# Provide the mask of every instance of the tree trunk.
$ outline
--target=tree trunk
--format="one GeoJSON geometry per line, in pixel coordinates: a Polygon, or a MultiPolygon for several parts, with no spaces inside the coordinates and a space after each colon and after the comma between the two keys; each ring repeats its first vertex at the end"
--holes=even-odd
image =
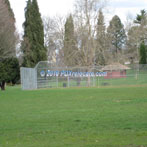
{"type": "Polygon", "coordinates": [[[5,89],[5,81],[2,81],[0,87],[1,85],[1,90],[4,91],[5,89]]]}

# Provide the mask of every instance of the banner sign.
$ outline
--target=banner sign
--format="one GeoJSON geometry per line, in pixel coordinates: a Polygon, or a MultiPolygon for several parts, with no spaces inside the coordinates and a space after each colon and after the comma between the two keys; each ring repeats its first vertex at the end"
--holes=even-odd
{"type": "Polygon", "coordinates": [[[80,72],[66,71],[62,70],[64,71],[56,71],[46,70],[48,71],[43,70],[40,72],[40,76],[43,77],[60,77],[58,76],[63,77],[97,77],[101,76],[99,77],[103,76],[107,76],[107,72],[80,72]]]}

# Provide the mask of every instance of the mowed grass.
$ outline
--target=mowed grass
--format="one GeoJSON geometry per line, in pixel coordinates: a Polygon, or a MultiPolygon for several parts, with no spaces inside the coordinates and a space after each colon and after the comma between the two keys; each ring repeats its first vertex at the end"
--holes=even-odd
{"type": "Polygon", "coordinates": [[[23,91],[18,87],[8,87],[5,92],[0,92],[0,147],[84,147],[113,146],[125,146],[130,147],[147,146],[147,87],[136,87],[104,88],[81,88],[59,89],[48,89],[32,91],[23,91]]]}

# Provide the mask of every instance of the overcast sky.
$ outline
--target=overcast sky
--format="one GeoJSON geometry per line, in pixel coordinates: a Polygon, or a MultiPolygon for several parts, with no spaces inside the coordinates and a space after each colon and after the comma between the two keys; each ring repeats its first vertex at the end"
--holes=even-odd
{"type": "MultiPolygon", "coordinates": [[[[108,10],[106,14],[106,18],[105,18],[107,22],[116,14],[120,17],[123,23],[126,21],[126,17],[128,14],[132,16],[133,17],[135,17],[137,13],[139,13],[141,9],[146,9],[147,11],[147,0],[108,0],[109,2],[106,10],[108,10]]],[[[74,0],[38,0],[38,4],[40,9],[40,12],[42,16],[50,16],[61,15],[65,15],[71,12],[72,13],[74,0]]],[[[24,9],[26,6],[26,1],[28,0],[9,0],[12,8],[15,15],[16,21],[16,25],[18,29],[19,32],[22,32],[22,24],[24,21],[24,9]]]]}

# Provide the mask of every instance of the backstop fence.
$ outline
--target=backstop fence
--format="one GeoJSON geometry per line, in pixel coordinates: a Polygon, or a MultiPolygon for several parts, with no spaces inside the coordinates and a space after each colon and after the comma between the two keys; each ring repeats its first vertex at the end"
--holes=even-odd
{"type": "Polygon", "coordinates": [[[54,64],[44,61],[42,61],[37,64],[35,68],[26,68],[22,67],[21,70],[21,85],[23,90],[27,90],[45,88],[50,88],[71,87],[96,87],[113,86],[117,86],[138,85],[147,85],[147,65],[133,64],[135,65],[127,65],[115,64],[104,66],[83,67],[59,67],[54,64]]]}

